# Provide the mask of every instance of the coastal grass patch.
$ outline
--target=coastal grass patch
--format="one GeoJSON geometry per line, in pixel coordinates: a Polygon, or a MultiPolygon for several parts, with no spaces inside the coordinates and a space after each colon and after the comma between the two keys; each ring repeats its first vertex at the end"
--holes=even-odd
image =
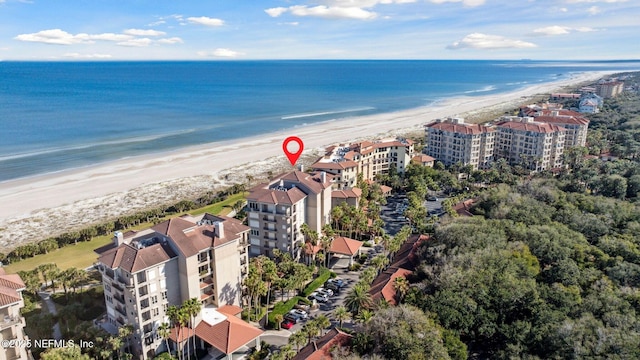
{"type": "MultiPolygon", "coordinates": [[[[99,248],[107,245],[112,242],[112,235],[101,235],[93,238],[89,241],[72,244],[63,247],[52,251],[47,254],[41,254],[8,264],[5,268],[8,273],[16,273],[19,271],[30,271],[45,263],[54,263],[62,270],[74,267],[81,269],[89,267],[96,262],[98,256],[94,251],[99,248]]],[[[161,220],[172,218],[189,213],[194,215],[198,215],[207,212],[216,215],[228,215],[232,210],[231,206],[239,200],[244,200],[247,192],[243,193],[235,194],[220,202],[215,203],[211,205],[177,214],[167,216],[161,220]]],[[[154,223],[146,223],[146,222],[126,229],[129,230],[142,230],[154,225],[154,223]]]]}

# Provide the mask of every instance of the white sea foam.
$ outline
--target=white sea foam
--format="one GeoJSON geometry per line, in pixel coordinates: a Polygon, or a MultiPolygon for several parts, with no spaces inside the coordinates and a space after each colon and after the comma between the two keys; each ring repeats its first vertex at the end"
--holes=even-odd
{"type": "Polygon", "coordinates": [[[100,142],[59,147],[42,149],[28,152],[11,154],[0,156],[0,162],[12,160],[56,153],[68,151],[88,149],[104,146],[115,145],[122,145],[126,144],[147,142],[178,135],[194,132],[198,129],[187,129],[174,132],[154,135],[134,137],[120,139],[106,140],[100,142]]]}
{"type": "Polygon", "coordinates": [[[463,92],[466,94],[470,93],[485,92],[496,90],[496,86],[492,85],[488,85],[480,89],[467,91],[463,92]]]}
{"type": "Polygon", "coordinates": [[[308,113],[289,115],[281,117],[282,120],[286,120],[303,118],[319,116],[327,115],[340,114],[354,112],[370,110],[374,110],[374,107],[364,107],[358,108],[345,110],[341,110],[322,112],[312,113],[308,113]]]}

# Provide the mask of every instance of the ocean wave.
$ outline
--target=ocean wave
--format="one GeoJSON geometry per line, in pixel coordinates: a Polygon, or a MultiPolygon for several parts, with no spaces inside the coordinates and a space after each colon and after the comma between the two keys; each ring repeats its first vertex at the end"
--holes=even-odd
{"type": "Polygon", "coordinates": [[[492,85],[488,85],[480,89],[467,91],[463,92],[466,94],[470,93],[485,92],[492,91],[497,89],[496,86],[492,85]]]}
{"type": "Polygon", "coordinates": [[[311,113],[296,114],[284,116],[281,117],[282,120],[287,120],[303,118],[321,116],[328,115],[341,114],[360,111],[373,110],[376,108],[374,107],[361,107],[363,108],[358,108],[345,110],[341,110],[321,112],[311,113]]]}
{"type": "MultiPolygon", "coordinates": [[[[83,144],[53,148],[49,148],[27,152],[11,154],[0,156],[0,162],[43,155],[48,155],[62,152],[88,149],[112,145],[120,145],[137,143],[148,142],[164,138],[191,133],[199,130],[194,128],[161,134],[126,138],[120,139],[107,140],[99,142],[87,144],[83,144]]],[[[215,128],[216,126],[206,128],[215,128]]]]}

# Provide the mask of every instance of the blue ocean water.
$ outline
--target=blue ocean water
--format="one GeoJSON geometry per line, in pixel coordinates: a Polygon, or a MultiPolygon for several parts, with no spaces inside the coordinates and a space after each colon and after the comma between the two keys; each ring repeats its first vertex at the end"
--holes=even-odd
{"type": "Polygon", "coordinates": [[[474,96],[509,91],[537,83],[557,80],[581,71],[638,68],[639,62],[443,61],[335,61],[134,62],[0,62],[0,181],[74,168],[122,158],[194,145],[261,134],[328,120],[348,121],[349,117],[405,109],[432,104],[447,97],[461,95],[474,96]]]}

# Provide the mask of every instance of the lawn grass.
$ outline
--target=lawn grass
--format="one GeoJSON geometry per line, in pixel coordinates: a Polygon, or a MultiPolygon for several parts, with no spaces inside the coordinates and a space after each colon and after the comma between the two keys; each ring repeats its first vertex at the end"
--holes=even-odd
{"type": "MultiPolygon", "coordinates": [[[[15,273],[19,271],[27,271],[35,269],[39,265],[47,263],[54,263],[62,270],[73,267],[83,269],[92,265],[97,259],[97,254],[93,251],[112,242],[112,235],[104,235],[92,238],[89,242],[79,242],[74,245],[69,245],[46,254],[42,254],[12,263],[5,267],[6,273],[15,273]]],[[[225,200],[202,208],[196,209],[186,212],[165,217],[164,219],[176,217],[188,213],[195,215],[202,214],[206,212],[217,215],[227,215],[232,211],[231,206],[236,202],[245,198],[247,193],[240,193],[231,196],[225,200]]],[[[152,223],[143,223],[126,230],[140,230],[145,229],[153,225],[152,223]]]]}

